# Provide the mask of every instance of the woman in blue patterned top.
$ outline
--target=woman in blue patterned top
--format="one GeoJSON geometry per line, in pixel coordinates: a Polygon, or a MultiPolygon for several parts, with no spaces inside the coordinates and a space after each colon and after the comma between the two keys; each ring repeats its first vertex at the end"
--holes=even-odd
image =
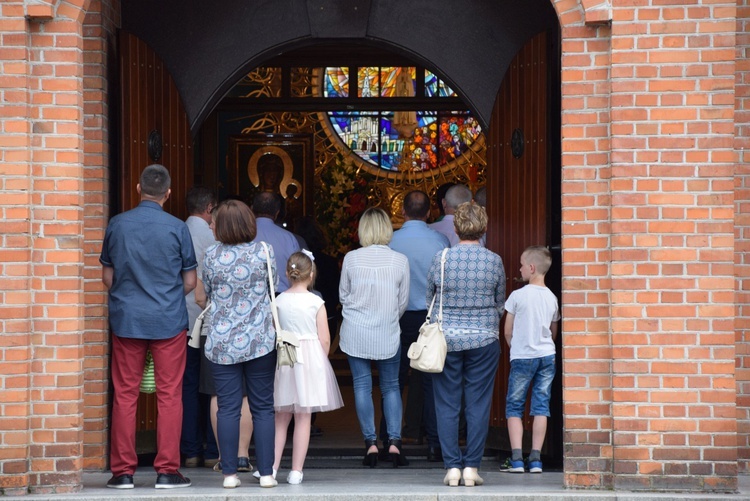
{"type": "MultiPolygon", "coordinates": [[[[460,242],[447,251],[443,281],[441,286],[441,252],[434,257],[427,279],[427,304],[431,303],[433,295],[442,293],[443,307],[443,327],[448,347],[448,351],[443,372],[433,375],[434,393],[438,430],[445,467],[447,471],[444,481],[445,485],[456,486],[463,480],[465,486],[481,485],[483,481],[478,472],[487,436],[494,378],[498,366],[500,353],[499,336],[500,319],[504,311],[506,280],[502,258],[482,246],[479,240],[486,231],[487,215],[484,208],[471,201],[458,206],[454,216],[454,225],[460,242]],[[458,443],[459,416],[463,396],[465,399],[465,411],[467,430],[466,449],[462,452],[458,443]]],[[[435,306],[436,310],[440,300],[439,296],[435,306]]]]}
{"type": "Polygon", "coordinates": [[[209,362],[218,400],[218,434],[225,488],[237,487],[240,483],[237,474],[239,427],[244,384],[247,394],[255,432],[256,459],[262,487],[272,487],[277,484],[272,474],[275,432],[273,398],[276,363],[275,334],[272,320],[266,259],[270,257],[274,283],[277,282],[273,249],[269,246],[269,257],[261,244],[252,242],[256,235],[255,218],[247,205],[238,200],[226,200],[213,211],[213,226],[215,237],[220,243],[208,248],[205,255],[202,276],[205,297],[198,291],[196,301],[204,307],[206,297],[212,302],[206,321],[209,327],[205,348],[205,355],[209,362]]]}

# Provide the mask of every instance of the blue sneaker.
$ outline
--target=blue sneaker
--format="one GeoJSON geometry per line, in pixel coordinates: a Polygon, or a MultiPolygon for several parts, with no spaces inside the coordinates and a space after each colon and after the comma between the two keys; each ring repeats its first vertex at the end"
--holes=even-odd
{"type": "Polygon", "coordinates": [[[501,464],[500,469],[501,472],[516,473],[525,473],[524,460],[514,461],[510,458],[506,458],[505,462],[501,464]]]}
{"type": "Polygon", "coordinates": [[[542,467],[542,463],[539,459],[534,461],[529,461],[528,464],[528,469],[530,473],[542,473],[543,469],[542,467]]]}

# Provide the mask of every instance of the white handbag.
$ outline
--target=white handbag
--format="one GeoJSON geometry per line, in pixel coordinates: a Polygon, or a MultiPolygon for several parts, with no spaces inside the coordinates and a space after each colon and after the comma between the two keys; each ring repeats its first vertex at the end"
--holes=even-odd
{"type": "Polygon", "coordinates": [[[444,270],[447,248],[441,254],[441,280],[439,313],[436,322],[431,323],[431,316],[435,302],[436,296],[433,298],[424,323],[420,328],[416,342],[412,343],[407,353],[411,368],[428,373],[438,373],[442,372],[447,354],[447,343],[443,332],[442,321],[442,313],[443,301],[442,290],[444,278],[444,270]]]}
{"type": "Polygon", "coordinates": [[[211,305],[210,300],[207,300],[207,304],[205,309],[200,313],[195,322],[188,341],[188,346],[195,348],[200,348],[200,339],[202,331],[204,324],[204,318],[208,311],[211,305]]]}
{"type": "Polygon", "coordinates": [[[270,297],[272,313],[276,335],[277,367],[287,366],[292,367],[297,363],[302,363],[300,351],[298,349],[300,344],[297,333],[281,329],[275,298],[275,291],[270,260],[270,254],[267,243],[260,241],[265,250],[269,282],[270,297]]]}

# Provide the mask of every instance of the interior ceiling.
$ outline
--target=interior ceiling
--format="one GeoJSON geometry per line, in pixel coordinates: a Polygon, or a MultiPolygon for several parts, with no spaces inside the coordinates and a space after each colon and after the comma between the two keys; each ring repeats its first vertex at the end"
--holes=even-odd
{"type": "MultiPolygon", "coordinates": [[[[549,0],[413,0],[225,0],[218,2],[195,0],[128,0],[121,3],[123,28],[142,39],[160,56],[174,79],[184,103],[193,134],[197,132],[205,118],[228,90],[248,71],[288,52],[298,50],[309,54],[309,65],[314,66],[315,45],[339,41],[344,46],[350,45],[356,57],[356,47],[364,45],[385,50],[403,58],[431,69],[443,78],[459,93],[483,126],[487,126],[501,81],[514,56],[530,38],[557,25],[556,14],[549,0]]],[[[372,51],[362,50],[363,64],[372,51]]]]}

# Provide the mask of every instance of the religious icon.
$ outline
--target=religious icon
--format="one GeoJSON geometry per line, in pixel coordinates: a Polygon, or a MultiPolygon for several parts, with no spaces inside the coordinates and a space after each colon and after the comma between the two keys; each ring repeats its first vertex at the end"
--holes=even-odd
{"type": "Polygon", "coordinates": [[[264,191],[272,192],[281,196],[284,201],[282,210],[284,222],[290,222],[297,218],[313,214],[313,174],[314,170],[312,136],[305,134],[251,134],[229,137],[228,166],[232,186],[229,187],[250,204],[257,193],[264,191]]]}

